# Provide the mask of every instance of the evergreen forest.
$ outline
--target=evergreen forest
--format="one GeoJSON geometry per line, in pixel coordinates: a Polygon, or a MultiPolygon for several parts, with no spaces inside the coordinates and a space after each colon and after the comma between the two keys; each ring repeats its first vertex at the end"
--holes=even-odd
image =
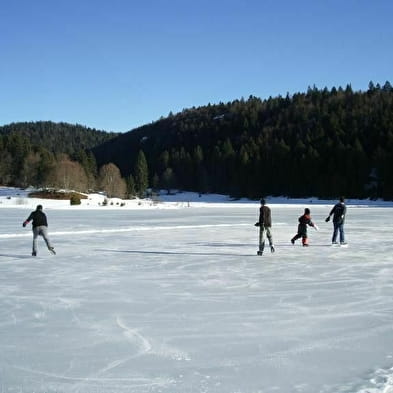
{"type": "Polygon", "coordinates": [[[93,147],[117,136],[117,134],[100,131],[83,126],[64,123],[47,122],[26,122],[14,123],[0,127],[0,185],[5,185],[23,187],[48,187],[69,189],[71,188],[80,191],[85,191],[96,188],[97,166],[94,156],[91,151],[93,147]]]}
{"type": "Polygon", "coordinates": [[[146,189],[177,189],[208,193],[220,193],[238,197],[258,198],[263,195],[332,198],[343,195],[349,198],[379,198],[393,200],[393,89],[389,81],[381,85],[370,82],[367,91],[354,91],[350,85],[331,89],[311,87],[305,92],[263,99],[252,96],[229,102],[189,108],[123,134],[106,133],[78,125],[51,122],[15,123],[0,128],[0,185],[71,188],[80,191],[103,189],[111,196],[143,195],[146,189]]]}
{"type": "Polygon", "coordinates": [[[120,136],[92,149],[99,166],[111,162],[118,166],[123,176],[135,178],[136,160],[143,154],[147,162],[149,185],[154,188],[193,190],[202,193],[206,192],[228,194],[234,197],[258,198],[263,195],[332,198],[342,195],[351,198],[376,198],[393,199],[393,88],[388,81],[382,86],[370,82],[366,92],[355,92],[350,86],[328,89],[309,88],[307,92],[262,100],[252,96],[232,102],[187,109],[175,115],[171,115],[120,136]]]}

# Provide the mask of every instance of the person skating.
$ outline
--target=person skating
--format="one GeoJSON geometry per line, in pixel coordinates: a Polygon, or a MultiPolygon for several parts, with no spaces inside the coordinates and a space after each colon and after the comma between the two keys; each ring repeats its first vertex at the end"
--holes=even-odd
{"type": "Polygon", "coordinates": [[[270,208],[266,205],[265,199],[261,199],[260,202],[261,204],[258,222],[254,225],[259,227],[259,248],[256,255],[262,255],[264,250],[265,242],[265,234],[268,239],[270,247],[272,254],[275,250],[273,243],[273,240],[271,228],[272,225],[271,212],[270,208]]]}
{"type": "Polygon", "coordinates": [[[32,212],[29,216],[23,223],[24,228],[32,220],[33,240],[32,256],[37,256],[37,240],[38,236],[42,236],[46,243],[48,249],[51,253],[56,254],[54,248],[51,244],[48,235],[48,226],[46,214],[42,211],[43,209],[42,205],[37,205],[36,210],[32,212]]]}
{"type": "Polygon", "coordinates": [[[336,204],[334,206],[330,212],[328,217],[324,220],[327,222],[329,221],[331,216],[333,215],[333,228],[332,243],[333,245],[337,244],[337,237],[338,231],[340,235],[339,237],[341,246],[346,244],[345,239],[344,227],[346,212],[346,208],[345,201],[344,197],[340,197],[339,202],[336,204]]]}
{"type": "Polygon", "coordinates": [[[299,221],[297,234],[291,239],[291,243],[294,244],[297,239],[302,238],[302,242],[303,246],[307,247],[309,244],[308,245],[308,240],[307,227],[309,226],[314,227],[314,229],[318,230],[318,229],[317,225],[313,223],[313,222],[311,218],[310,211],[309,207],[304,209],[304,214],[298,218],[298,223],[299,221]]]}

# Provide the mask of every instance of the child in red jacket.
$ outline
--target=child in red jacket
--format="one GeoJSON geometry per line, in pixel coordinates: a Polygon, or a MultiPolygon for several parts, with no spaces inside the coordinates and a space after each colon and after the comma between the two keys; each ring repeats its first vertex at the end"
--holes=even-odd
{"type": "Polygon", "coordinates": [[[307,225],[314,227],[318,231],[318,227],[312,222],[310,214],[310,209],[306,208],[305,207],[304,213],[303,215],[299,217],[298,221],[299,221],[297,234],[291,239],[291,243],[294,244],[297,239],[302,238],[302,242],[303,246],[308,247],[307,225]]]}

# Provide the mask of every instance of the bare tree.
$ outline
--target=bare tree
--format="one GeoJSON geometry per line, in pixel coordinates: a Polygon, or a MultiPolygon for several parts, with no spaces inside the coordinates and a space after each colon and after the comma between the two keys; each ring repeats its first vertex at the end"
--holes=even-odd
{"type": "Polygon", "coordinates": [[[127,190],[126,183],[122,177],[119,168],[115,164],[111,163],[102,166],[99,171],[99,184],[102,190],[106,192],[109,197],[115,197],[124,198],[126,194],[127,190]]]}
{"type": "Polygon", "coordinates": [[[51,185],[60,188],[79,191],[83,192],[87,191],[88,184],[88,180],[85,171],[81,165],[77,162],[71,161],[67,155],[61,154],[58,158],[57,163],[55,167],[51,172],[49,177],[51,185]]]}

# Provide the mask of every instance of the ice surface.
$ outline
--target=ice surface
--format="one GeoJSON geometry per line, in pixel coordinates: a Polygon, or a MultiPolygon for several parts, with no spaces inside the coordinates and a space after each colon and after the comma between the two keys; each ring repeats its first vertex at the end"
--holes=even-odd
{"type": "Polygon", "coordinates": [[[38,258],[31,257],[31,229],[21,225],[31,210],[30,203],[0,207],[0,392],[37,393],[67,392],[100,393],[158,392],[169,393],[268,393],[272,392],[333,393],[393,393],[393,207],[348,207],[346,232],[349,248],[330,247],[332,224],[323,222],[331,206],[321,205],[272,205],[273,229],[276,253],[257,257],[257,229],[253,225],[258,217],[257,205],[218,207],[194,207],[134,209],[44,207],[49,223],[49,234],[57,252],[56,256],[49,254],[40,238],[38,258]],[[296,231],[297,219],[305,207],[310,207],[313,218],[320,228],[319,232],[309,229],[310,247],[292,246],[289,241],[296,231]]]}

